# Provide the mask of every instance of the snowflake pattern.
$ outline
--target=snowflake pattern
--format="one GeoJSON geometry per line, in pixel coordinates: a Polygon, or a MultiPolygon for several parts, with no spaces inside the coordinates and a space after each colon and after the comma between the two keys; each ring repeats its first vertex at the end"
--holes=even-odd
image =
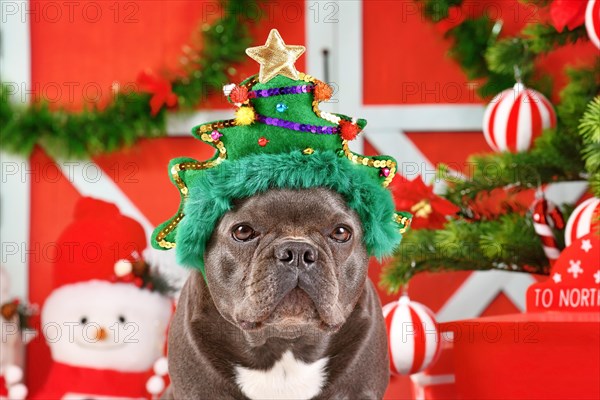
{"type": "Polygon", "coordinates": [[[587,239],[586,240],[582,240],[581,247],[581,249],[587,253],[593,248],[592,243],[591,245],[591,240],[587,239]]]}
{"type": "Polygon", "coordinates": [[[600,284],[600,270],[598,270],[593,276],[595,280],[596,285],[597,284],[600,284]]]}
{"type": "Polygon", "coordinates": [[[579,260],[569,260],[570,266],[567,270],[567,272],[572,274],[575,280],[576,279],[577,279],[579,274],[583,274],[583,270],[581,267],[581,261],[579,260]]]}
{"type": "Polygon", "coordinates": [[[562,277],[561,274],[557,273],[554,273],[552,277],[553,281],[558,284],[559,283],[562,281],[562,277]]]}

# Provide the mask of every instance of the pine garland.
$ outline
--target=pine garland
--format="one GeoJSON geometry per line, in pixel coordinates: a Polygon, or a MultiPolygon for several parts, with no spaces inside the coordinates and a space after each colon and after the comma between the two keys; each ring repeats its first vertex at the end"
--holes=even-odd
{"type": "MultiPolygon", "coordinates": [[[[425,229],[409,231],[391,261],[385,268],[382,275],[382,283],[388,290],[396,292],[415,274],[423,271],[496,269],[545,274],[549,273],[549,264],[544,254],[539,237],[535,234],[530,214],[507,210],[501,215],[488,218],[475,218],[470,205],[480,193],[488,193],[497,188],[520,190],[535,188],[542,184],[561,181],[581,180],[588,174],[592,189],[596,196],[600,195],[600,96],[600,59],[593,67],[565,70],[570,81],[560,94],[560,102],[556,107],[558,119],[557,127],[546,131],[538,138],[530,151],[515,154],[506,152],[476,155],[469,158],[471,176],[467,178],[453,177],[445,165],[439,165],[438,177],[449,185],[444,197],[460,207],[461,211],[440,230],[425,229]]],[[[523,80],[528,86],[547,94],[551,92],[550,79],[534,74],[536,58],[566,44],[586,39],[585,27],[558,32],[551,26],[540,24],[527,25],[517,36],[497,40],[498,23],[482,16],[464,21],[446,33],[453,41],[449,55],[459,63],[469,78],[483,81],[478,93],[485,97],[490,97],[515,84],[514,67],[518,66],[523,80]]],[[[424,15],[435,23],[449,17],[451,7],[460,6],[463,1],[445,0],[421,0],[424,15]]],[[[549,5],[547,0],[530,1],[541,7],[549,5]]],[[[560,242],[563,234],[555,232],[560,242]]],[[[570,210],[568,206],[563,211],[567,216],[570,210]]]]}
{"type": "MultiPolygon", "coordinates": [[[[165,124],[166,106],[161,107],[157,114],[152,116],[150,105],[151,94],[138,92],[120,92],[115,95],[115,100],[102,109],[97,104],[78,113],[71,113],[64,110],[51,110],[44,100],[26,107],[18,107],[11,102],[7,86],[0,85],[0,150],[28,156],[38,144],[55,157],[82,157],[114,151],[125,146],[132,146],[138,139],[165,135],[165,124]]],[[[222,2],[223,16],[211,25],[199,30],[201,38],[202,50],[195,50],[190,47],[185,56],[187,76],[174,79],[171,83],[180,108],[191,109],[211,91],[220,91],[222,87],[235,72],[233,65],[244,59],[244,51],[251,43],[246,15],[242,10],[254,4],[255,0],[228,0],[222,2]]]]}

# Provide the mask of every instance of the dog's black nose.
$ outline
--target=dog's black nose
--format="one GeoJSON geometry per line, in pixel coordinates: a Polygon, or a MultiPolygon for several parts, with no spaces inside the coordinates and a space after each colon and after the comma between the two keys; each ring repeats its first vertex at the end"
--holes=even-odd
{"type": "Polygon", "coordinates": [[[275,248],[275,257],[280,261],[288,265],[304,268],[313,266],[317,259],[317,251],[310,243],[299,241],[285,241],[275,248]]]}

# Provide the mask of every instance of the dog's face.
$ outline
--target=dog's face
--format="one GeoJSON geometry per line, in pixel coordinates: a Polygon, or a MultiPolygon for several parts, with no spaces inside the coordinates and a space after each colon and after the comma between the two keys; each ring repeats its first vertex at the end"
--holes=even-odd
{"type": "Polygon", "coordinates": [[[272,190],[238,202],[232,210],[223,216],[213,233],[205,254],[205,264],[208,286],[216,306],[222,316],[243,330],[247,338],[259,340],[270,337],[293,338],[312,333],[335,332],[341,327],[354,308],[362,292],[367,277],[368,257],[362,239],[361,225],[357,214],[349,208],[339,194],[323,188],[300,190],[272,190]]]}

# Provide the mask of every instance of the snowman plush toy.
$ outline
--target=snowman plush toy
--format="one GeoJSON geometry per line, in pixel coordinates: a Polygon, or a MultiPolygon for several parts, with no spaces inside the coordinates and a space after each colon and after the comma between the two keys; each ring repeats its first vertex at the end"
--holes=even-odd
{"type": "Polygon", "coordinates": [[[13,400],[21,400],[25,398],[27,394],[27,387],[21,382],[23,378],[23,369],[24,342],[22,339],[22,331],[23,327],[20,322],[20,311],[27,307],[22,306],[17,299],[10,296],[10,290],[9,277],[7,271],[0,264],[0,374],[0,400],[10,399],[13,400]]]}
{"type": "Polygon", "coordinates": [[[53,362],[43,386],[32,398],[41,399],[137,399],[150,397],[147,388],[154,363],[163,356],[167,326],[172,312],[172,301],[166,294],[166,286],[140,257],[147,245],[144,229],[134,220],[122,215],[113,204],[90,198],[82,198],[76,206],[74,220],[64,231],[57,242],[58,251],[54,268],[54,290],[46,300],[41,311],[42,331],[51,352],[53,362]]]}

